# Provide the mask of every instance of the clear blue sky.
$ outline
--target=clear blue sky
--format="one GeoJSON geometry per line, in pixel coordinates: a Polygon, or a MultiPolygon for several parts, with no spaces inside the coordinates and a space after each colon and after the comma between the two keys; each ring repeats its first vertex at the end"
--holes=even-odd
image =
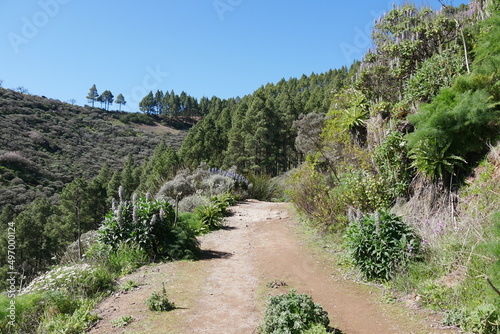
{"type": "MultiPolygon", "coordinates": [[[[121,93],[127,98],[127,111],[137,111],[140,98],[151,90],[175,91],[178,95],[183,91],[197,98],[215,95],[222,98],[241,96],[251,93],[264,84],[312,73],[319,73],[345,65],[349,66],[354,59],[360,59],[370,45],[370,32],[374,19],[403,1],[369,0],[162,0],[131,1],[127,0],[85,0],[0,0],[0,78],[5,88],[25,87],[30,93],[67,101],[74,98],[79,106],[87,103],[85,98],[92,84],[96,84],[99,93],[109,89],[115,96],[121,93]]],[[[438,0],[419,0],[416,4],[439,8],[438,0]]],[[[454,0],[453,5],[469,2],[454,0]]]]}

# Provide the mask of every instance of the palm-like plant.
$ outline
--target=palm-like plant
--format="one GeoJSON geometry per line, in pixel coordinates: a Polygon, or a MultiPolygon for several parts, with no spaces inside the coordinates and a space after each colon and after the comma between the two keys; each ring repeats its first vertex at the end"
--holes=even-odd
{"type": "Polygon", "coordinates": [[[451,143],[443,145],[439,143],[436,139],[427,139],[422,141],[410,151],[410,156],[413,160],[412,167],[415,167],[418,171],[432,180],[436,181],[440,179],[444,181],[448,180],[449,176],[456,175],[456,170],[465,168],[463,164],[467,163],[465,159],[461,157],[448,152],[451,143]]]}

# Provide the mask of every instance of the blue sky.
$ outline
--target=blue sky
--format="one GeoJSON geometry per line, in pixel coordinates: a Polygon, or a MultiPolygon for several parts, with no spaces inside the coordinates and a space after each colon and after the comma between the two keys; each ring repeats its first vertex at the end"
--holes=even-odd
{"type": "MultiPolygon", "coordinates": [[[[360,59],[370,45],[370,32],[374,19],[391,9],[393,3],[399,4],[405,1],[369,0],[344,1],[340,0],[148,0],[144,1],[84,0],[0,0],[0,78],[5,88],[25,87],[31,94],[42,95],[64,101],[75,99],[78,105],[87,104],[85,97],[93,83],[99,91],[110,90],[115,96],[122,92],[128,102],[125,110],[138,111],[138,102],[150,90],[174,91],[178,94],[183,91],[197,98],[215,95],[222,98],[241,96],[251,93],[264,84],[312,73],[321,73],[333,68],[350,65],[354,59],[360,59]]],[[[437,0],[423,0],[415,3],[439,8],[437,0]]],[[[453,5],[469,2],[454,0],[453,5]]]]}

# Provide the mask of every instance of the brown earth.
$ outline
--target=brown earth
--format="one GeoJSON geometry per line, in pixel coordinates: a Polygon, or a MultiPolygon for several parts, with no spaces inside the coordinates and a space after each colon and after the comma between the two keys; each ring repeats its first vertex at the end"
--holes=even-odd
{"type": "MultiPolygon", "coordinates": [[[[196,333],[227,334],[256,333],[262,320],[268,296],[294,289],[301,293],[307,293],[329,313],[332,327],[345,334],[405,334],[456,333],[450,329],[440,328],[434,314],[413,308],[409,308],[398,302],[382,303],[382,292],[376,286],[352,282],[344,278],[343,272],[336,266],[331,254],[311,242],[311,237],[297,221],[288,203],[270,203],[251,200],[239,204],[231,209],[233,215],[225,220],[225,228],[200,238],[204,258],[199,261],[183,261],[147,266],[120,280],[121,285],[130,279],[141,285],[131,292],[118,292],[104,300],[98,307],[98,312],[103,318],[90,333],[196,333]],[[161,291],[163,283],[170,300],[176,303],[177,309],[164,313],[150,312],[144,302],[155,291],[161,291]],[[111,322],[123,316],[133,316],[133,322],[123,328],[114,328],[111,322]]],[[[407,304],[415,305],[410,299],[407,304]]]]}

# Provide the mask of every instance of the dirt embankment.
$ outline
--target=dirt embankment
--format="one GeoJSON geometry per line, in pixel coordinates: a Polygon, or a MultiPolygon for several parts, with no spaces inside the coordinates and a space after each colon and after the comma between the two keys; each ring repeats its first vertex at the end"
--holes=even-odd
{"type": "Polygon", "coordinates": [[[224,229],[202,237],[201,246],[204,251],[203,260],[193,262],[185,261],[148,266],[129,276],[121,279],[122,283],[133,279],[140,287],[128,293],[117,293],[103,301],[97,309],[103,318],[90,333],[198,333],[227,334],[256,333],[263,316],[268,295],[286,292],[292,288],[301,293],[307,293],[329,313],[332,326],[346,334],[405,334],[454,333],[449,330],[441,330],[428,314],[399,305],[382,303],[380,292],[373,287],[345,280],[341,272],[336,269],[332,260],[321,250],[310,245],[290,209],[289,204],[251,201],[241,203],[231,209],[233,215],[226,220],[224,229]],[[155,291],[160,291],[164,283],[169,298],[177,304],[177,309],[167,313],[155,313],[148,310],[144,301],[155,291]],[[132,316],[135,320],[124,328],[113,328],[111,321],[122,316],[132,316]]]}

